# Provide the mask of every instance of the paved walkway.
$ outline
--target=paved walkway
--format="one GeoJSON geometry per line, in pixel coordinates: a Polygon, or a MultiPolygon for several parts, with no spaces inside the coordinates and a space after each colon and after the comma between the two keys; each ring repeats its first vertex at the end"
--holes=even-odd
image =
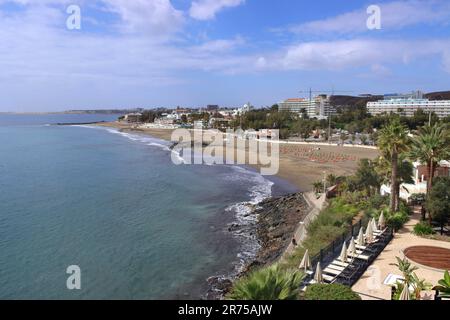
{"type": "MultiPolygon", "coordinates": [[[[395,257],[404,258],[402,251],[407,248],[413,246],[435,246],[450,249],[450,242],[448,242],[426,239],[416,236],[412,232],[413,228],[420,220],[420,212],[415,212],[411,219],[400,232],[396,234],[394,238],[391,242],[363,275],[359,281],[352,287],[354,291],[360,293],[363,300],[374,300],[378,299],[387,300],[391,300],[391,287],[383,284],[384,281],[389,274],[401,275],[401,272],[393,264],[397,262],[395,257]]],[[[417,265],[419,268],[416,272],[419,278],[423,279],[435,286],[439,280],[443,278],[444,272],[439,271],[429,268],[417,265]]]]}
{"type": "MultiPolygon", "coordinates": [[[[307,192],[309,193],[304,193],[304,197],[310,208],[308,215],[304,220],[300,222],[295,232],[293,237],[296,241],[299,246],[305,239],[307,235],[307,227],[310,222],[314,220],[323,208],[326,201],[326,197],[322,195],[318,200],[314,192],[307,192]]],[[[282,257],[286,257],[293,253],[295,248],[291,241],[285,252],[282,257]]]]}

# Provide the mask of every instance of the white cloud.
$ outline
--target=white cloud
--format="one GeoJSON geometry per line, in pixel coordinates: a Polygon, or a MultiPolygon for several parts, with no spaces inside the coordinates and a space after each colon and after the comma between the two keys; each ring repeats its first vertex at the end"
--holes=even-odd
{"type": "Polygon", "coordinates": [[[375,64],[371,66],[371,69],[372,73],[378,76],[388,76],[392,74],[391,70],[385,66],[380,64],[375,64]]]}
{"type": "Polygon", "coordinates": [[[207,41],[200,45],[193,48],[193,52],[211,53],[215,52],[216,53],[223,53],[231,51],[246,43],[242,37],[238,36],[233,39],[223,39],[207,41]]]}
{"type": "Polygon", "coordinates": [[[167,34],[179,30],[184,20],[183,13],[172,6],[170,0],[101,0],[105,5],[107,9],[119,15],[125,24],[125,31],[132,32],[149,32],[155,35],[167,34]]]}
{"type": "MultiPolygon", "coordinates": [[[[396,1],[388,3],[379,4],[381,11],[382,30],[400,29],[405,27],[424,23],[428,24],[447,23],[450,18],[450,5],[447,0],[442,1],[430,0],[410,0],[406,1],[396,1]]],[[[349,34],[360,33],[368,31],[366,22],[369,16],[366,11],[367,7],[333,17],[325,19],[308,22],[288,28],[290,32],[306,34],[328,34],[332,33],[343,34],[349,34]]]]}
{"type": "Polygon", "coordinates": [[[230,7],[235,7],[245,3],[245,0],[198,0],[192,2],[191,7],[189,12],[191,17],[198,20],[210,20],[215,18],[216,14],[225,8],[230,7]]]}
{"type": "MultiPolygon", "coordinates": [[[[178,84],[187,80],[183,73],[190,71],[201,72],[234,73],[242,70],[252,62],[252,58],[235,54],[234,50],[246,43],[242,36],[230,39],[216,39],[194,46],[188,43],[155,40],[146,33],[97,33],[68,31],[65,27],[66,12],[60,8],[42,6],[30,8],[5,15],[0,11],[0,102],[0,110],[18,110],[22,105],[24,110],[33,108],[48,109],[54,108],[65,109],[76,104],[80,106],[111,106],[111,101],[120,105],[121,103],[132,104],[134,98],[139,99],[155,89],[155,95],[163,94],[159,88],[178,84]]],[[[139,22],[139,18],[129,18],[139,22]]]]}
{"type": "Polygon", "coordinates": [[[450,40],[385,40],[355,39],[353,40],[311,42],[303,43],[289,47],[285,50],[284,54],[273,59],[271,66],[277,68],[281,68],[287,70],[341,70],[362,67],[376,68],[379,72],[388,64],[401,64],[406,65],[420,59],[440,55],[445,61],[445,53],[450,50],[450,40]]]}
{"type": "MultiPolygon", "coordinates": [[[[51,6],[62,6],[72,4],[77,4],[81,6],[82,12],[82,16],[84,12],[83,8],[94,5],[102,5],[104,10],[118,15],[120,22],[116,26],[122,31],[129,33],[146,33],[156,37],[162,38],[171,34],[179,30],[185,20],[183,12],[174,8],[170,0],[97,0],[93,1],[81,0],[0,0],[0,4],[7,3],[14,3],[31,8],[35,11],[39,8],[49,11],[51,6]]],[[[87,21],[88,19],[93,20],[93,18],[85,16],[82,20],[87,21]]]]}

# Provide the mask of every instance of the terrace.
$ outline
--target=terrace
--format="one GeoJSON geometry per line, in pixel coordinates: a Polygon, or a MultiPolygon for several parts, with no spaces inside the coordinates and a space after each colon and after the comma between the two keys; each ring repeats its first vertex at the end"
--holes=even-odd
{"type": "Polygon", "coordinates": [[[377,223],[372,219],[365,230],[361,222],[353,226],[338,239],[334,241],[327,247],[321,250],[319,254],[309,260],[307,252],[299,268],[306,270],[307,276],[304,283],[303,290],[305,290],[308,285],[316,283],[337,283],[349,286],[354,285],[372,263],[379,255],[393,238],[393,233],[391,228],[384,228],[384,222],[377,223]]]}
{"type": "Polygon", "coordinates": [[[423,238],[413,234],[414,227],[421,219],[420,210],[416,210],[411,219],[399,232],[394,235],[393,239],[373,262],[373,264],[368,268],[357,282],[353,285],[352,289],[360,294],[363,299],[370,300],[391,300],[392,285],[396,282],[388,279],[399,278],[399,270],[393,265],[397,262],[396,257],[408,259],[411,263],[419,268],[415,273],[421,278],[432,284],[436,284],[444,275],[444,269],[439,268],[448,266],[448,250],[450,250],[450,242],[441,241],[423,238]],[[419,247],[430,247],[429,251],[420,250],[416,250],[419,247]],[[440,261],[445,264],[436,265],[440,261]]]}

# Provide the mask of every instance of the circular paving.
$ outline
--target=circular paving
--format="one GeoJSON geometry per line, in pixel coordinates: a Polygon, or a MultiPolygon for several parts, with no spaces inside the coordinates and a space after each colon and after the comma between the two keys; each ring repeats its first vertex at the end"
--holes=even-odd
{"type": "Polygon", "coordinates": [[[445,270],[450,270],[450,249],[428,246],[417,246],[408,248],[404,252],[405,256],[413,262],[418,264],[436,269],[445,270]]]}

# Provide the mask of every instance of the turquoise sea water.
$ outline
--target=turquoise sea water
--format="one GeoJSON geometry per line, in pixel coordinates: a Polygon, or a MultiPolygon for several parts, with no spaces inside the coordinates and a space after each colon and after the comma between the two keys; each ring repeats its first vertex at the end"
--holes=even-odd
{"type": "MultiPolygon", "coordinates": [[[[86,122],[112,119],[116,116],[60,116],[30,116],[0,115],[0,298],[23,299],[140,299],[197,298],[204,293],[207,277],[230,273],[252,256],[257,248],[255,238],[243,232],[232,234],[227,231],[227,225],[237,220],[241,223],[254,223],[246,214],[246,202],[256,203],[274,192],[274,183],[245,168],[226,166],[174,166],[170,160],[171,151],[165,142],[146,136],[120,133],[114,130],[81,126],[64,127],[47,125],[58,122],[86,122]],[[77,264],[81,269],[82,290],[69,291],[66,287],[66,267],[77,264]]],[[[284,186],[275,192],[286,192],[284,186]]]]}

